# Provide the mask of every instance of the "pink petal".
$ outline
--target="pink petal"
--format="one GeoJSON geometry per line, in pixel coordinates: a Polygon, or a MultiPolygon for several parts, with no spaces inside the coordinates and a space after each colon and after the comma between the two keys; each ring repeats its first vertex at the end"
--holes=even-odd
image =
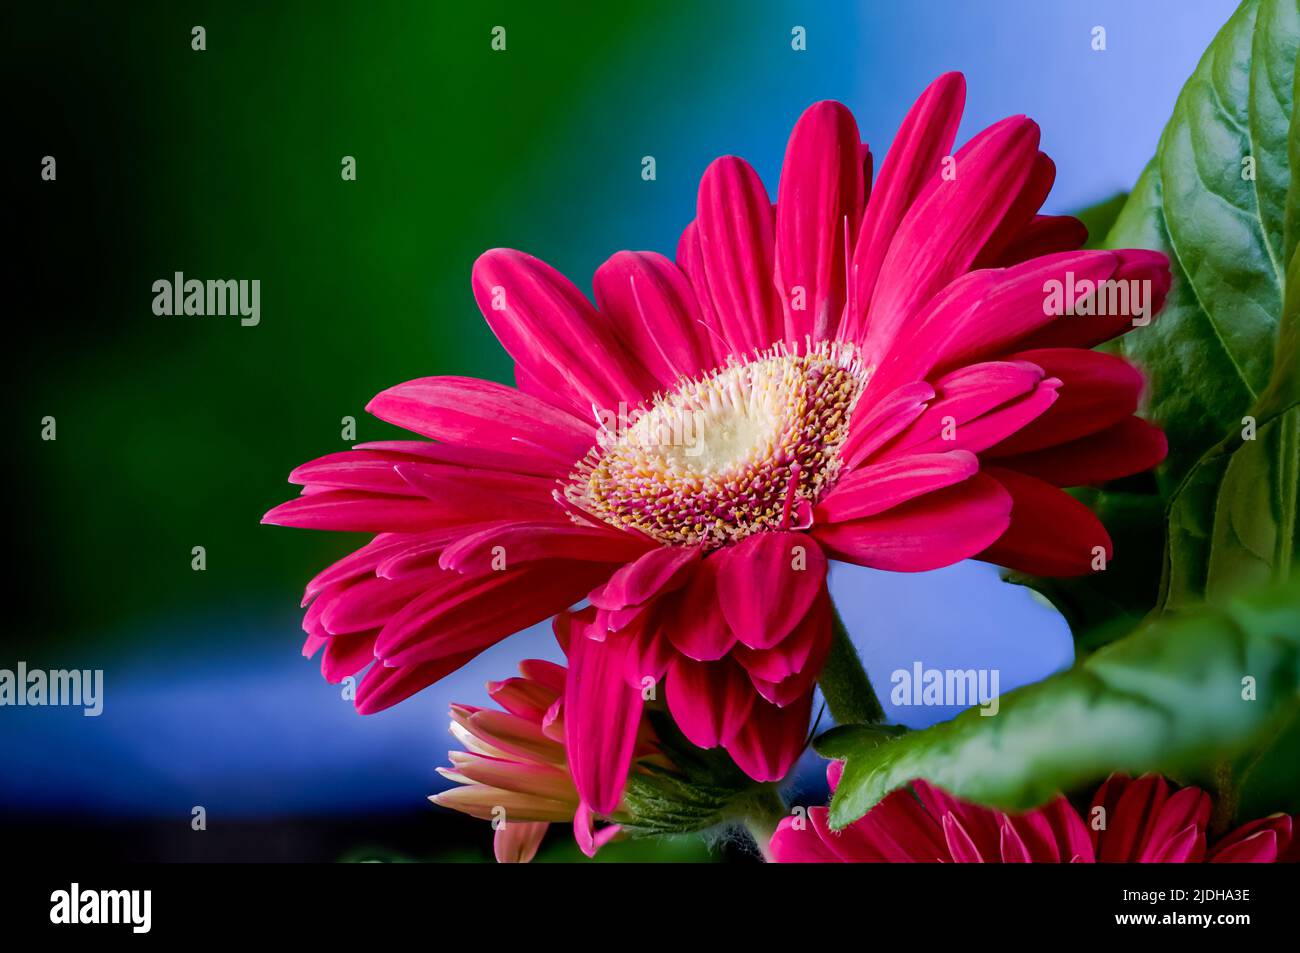
{"type": "Polygon", "coordinates": [[[624,251],[616,254],[597,269],[594,279],[595,298],[602,313],[609,316],[621,337],[662,385],[671,386],[684,376],[692,376],[715,365],[707,332],[700,324],[700,313],[695,294],[685,274],[672,262],[657,253],[624,251]]]}
{"type": "Polygon", "coordinates": [[[809,334],[816,340],[830,339],[845,303],[845,271],[848,248],[846,234],[856,235],[863,209],[864,193],[861,145],[858,129],[851,112],[839,103],[824,101],[807,108],[795,125],[786,151],[777,198],[775,284],[782,297],[786,341],[801,342],[809,334]]]}
{"type": "Polygon", "coordinates": [[[841,452],[841,458],[847,467],[854,467],[869,459],[880,448],[917,420],[935,394],[933,387],[924,381],[915,381],[895,389],[878,401],[860,402],[851,419],[849,435],[841,452]]]}
{"type": "Polygon", "coordinates": [[[338,684],[346,677],[354,675],[374,661],[373,649],[376,631],[370,631],[350,633],[332,638],[326,642],[321,665],[322,675],[329,684],[338,684]]]}
{"type": "Polygon", "coordinates": [[[1014,501],[1009,527],[1003,536],[978,555],[979,559],[1027,573],[1055,577],[1086,575],[1095,571],[1093,567],[1100,551],[1107,565],[1114,554],[1109,534],[1092,510],[1065,492],[1033,477],[996,467],[985,467],[981,475],[993,478],[1004,487],[1014,501]]]}
{"type": "Polygon", "coordinates": [[[1010,359],[1027,361],[1043,368],[1046,373],[1060,380],[1059,399],[1042,415],[991,449],[993,455],[1028,452],[1059,444],[1094,433],[1126,418],[1137,409],[1144,383],[1142,373],[1121,358],[1101,352],[1070,348],[1023,350],[1010,359]]]}
{"type": "Polygon", "coordinates": [[[1008,211],[977,257],[972,267],[977,268],[993,266],[999,262],[1006,250],[1032,221],[1048,195],[1054,182],[1056,171],[1055,165],[1045,153],[1039,152],[1035,158],[1029,175],[1008,211]]]}
{"type": "Polygon", "coordinates": [[[380,664],[372,665],[358,685],[355,700],[355,708],[360,715],[372,714],[397,704],[463,666],[475,657],[481,649],[448,656],[429,663],[403,667],[386,667],[380,664]]]}
{"type": "Polygon", "coordinates": [[[368,412],[388,422],[433,439],[464,446],[515,453],[543,451],[569,464],[581,458],[596,442],[596,429],[590,421],[590,407],[581,409],[581,418],[505,385],[463,377],[430,377],[406,382],[381,392],[366,406],[368,412]]]}
{"type": "Polygon", "coordinates": [[[880,277],[870,304],[871,319],[864,346],[869,360],[878,362],[892,345],[898,332],[928,299],[970,268],[971,263],[1002,220],[1029,173],[1037,155],[1038,127],[1025,117],[1011,117],[983,131],[955,155],[954,179],[933,178],[903,218],[880,268],[880,277]]]}
{"type": "Polygon", "coordinates": [[[539,477],[490,470],[476,471],[451,465],[405,463],[396,465],[397,472],[407,484],[421,493],[447,524],[465,524],[507,520],[515,521],[566,522],[564,513],[552,496],[553,482],[539,477]]]}
{"type": "Polygon", "coordinates": [[[802,828],[795,828],[796,817],[785,817],[779,823],[770,840],[769,849],[774,861],[778,863],[819,863],[838,862],[840,859],[836,852],[824,843],[815,828],[809,823],[806,817],[801,820],[802,828]]]}
{"type": "Polygon", "coordinates": [[[1168,442],[1162,431],[1137,417],[1128,417],[1097,433],[1062,444],[1027,453],[1007,456],[997,456],[997,446],[990,451],[999,466],[1027,474],[1057,486],[1099,485],[1111,480],[1148,470],[1162,462],[1167,454],[1168,442]]]}
{"type": "Polygon", "coordinates": [[[751,648],[769,648],[777,644],[805,617],[825,585],[827,566],[825,555],[807,534],[790,532],[766,532],[751,536],[721,552],[717,584],[720,605],[730,627],[740,641],[751,648]]]}
{"type": "Polygon", "coordinates": [[[841,479],[814,511],[817,522],[838,522],[872,516],[906,502],[920,495],[955,484],[972,476],[979,470],[978,457],[968,451],[956,450],[949,452],[907,455],[857,468],[841,479]]]}
{"type": "Polygon", "coordinates": [[[911,425],[881,451],[880,458],[885,459],[906,453],[935,452],[957,449],[982,450],[1033,418],[1032,412],[1042,413],[1046,408],[1033,404],[1013,412],[1008,419],[1002,421],[994,412],[1018,407],[1017,402],[1044,390],[1037,401],[1054,399],[1051,394],[1059,383],[1055,380],[1045,386],[1043,370],[1030,362],[997,361],[971,365],[945,375],[936,384],[937,395],[911,425]]]}
{"type": "Polygon", "coordinates": [[[780,643],[769,649],[752,649],[743,645],[736,647],[733,654],[754,679],[774,684],[786,681],[797,675],[806,675],[808,686],[819,675],[831,642],[831,603],[828,591],[824,589],[807,615],[780,643]]]}
{"type": "Polygon", "coordinates": [[[569,559],[593,562],[623,562],[636,559],[654,545],[647,539],[606,527],[548,523],[496,523],[482,530],[468,534],[444,549],[439,561],[441,568],[468,573],[483,573],[550,559],[569,559]]]}
{"type": "Polygon", "coordinates": [[[713,161],[700,182],[696,226],[705,284],[701,286],[696,275],[691,275],[698,297],[710,297],[713,316],[732,353],[738,355],[769,344],[781,336],[781,311],[772,282],[774,262],[773,212],[771,202],[756,172],[741,159],[729,155],[713,161]]]}
{"type": "Polygon", "coordinates": [[[609,323],[602,320],[584,296],[559,272],[534,257],[510,249],[493,249],[483,254],[474,264],[472,284],[481,312],[507,352],[537,380],[555,394],[568,399],[579,414],[593,406],[616,410],[621,402],[635,404],[655,390],[653,378],[620,340],[609,323]]]}
{"type": "Polygon", "coordinates": [[[475,577],[446,572],[444,580],[407,604],[386,623],[376,643],[376,653],[390,665],[411,665],[470,650],[476,652],[573,605],[608,568],[597,564],[554,561],[475,577]]]}
{"type": "Polygon", "coordinates": [[[953,283],[933,299],[920,319],[900,333],[899,340],[882,371],[897,374],[903,379],[918,379],[937,369],[944,370],[997,356],[1013,343],[1057,320],[1071,320],[1049,313],[1044,286],[1051,281],[1065,281],[1068,274],[1076,280],[1100,281],[1111,276],[1119,259],[1107,251],[1085,251],[1055,255],[999,271],[974,272],[953,283]]]}
{"type": "Polygon", "coordinates": [[[494,835],[494,856],[499,863],[528,863],[534,858],[549,826],[548,822],[531,822],[507,821],[504,825],[498,828],[494,835]]]}
{"type": "Polygon", "coordinates": [[[564,696],[566,749],[575,784],[584,803],[597,813],[608,815],[617,810],[632,760],[643,707],[642,693],[627,685],[622,673],[630,639],[612,636],[601,643],[584,637],[572,638],[569,648],[569,668],[564,696]]]}
{"type": "Polygon", "coordinates": [[[700,661],[712,661],[723,658],[737,641],[718,603],[717,580],[720,558],[716,555],[702,560],[669,609],[663,627],[673,646],[687,657],[700,661]]]}
{"type": "Polygon", "coordinates": [[[740,729],[755,704],[756,695],[743,669],[730,658],[715,662],[696,662],[678,654],[670,666],[665,690],[668,707],[676,723],[688,740],[700,748],[712,748],[730,741],[740,729]]]}
{"type": "Polygon", "coordinates": [[[1082,222],[1073,216],[1036,215],[1012,240],[993,263],[999,266],[1011,266],[1039,257],[1080,248],[1088,240],[1088,231],[1082,222]]]}
{"type": "Polygon", "coordinates": [[[687,581],[689,568],[704,555],[701,547],[662,546],[648,552],[619,570],[603,586],[589,594],[591,603],[598,608],[613,610],[639,605],[661,592],[671,590],[687,581]]]}
{"type": "Polygon", "coordinates": [[[814,525],[812,533],[831,557],[873,568],[910,572],[941,568],[982,552],[1005,531],[1011,520],[1012,497],[998,482],[980,473],[957,485],[931,493],[875,517],[843,523],[814,525]]]}
{"type": "MultiPolygon", "coordinates": [[[[1106,306],[1107,314],[1089,315],[1068,314],[1051,323],[1021,342],[1021,346],[1029,348],[1068,347],[1089,348],[1133,330],[1133,314],[1131,295],[1129,308],[1106,306]]],[[[1118,258],[1118,265],[1110,280],[1116,282],[1150,281],[1149,319],[1153,320],[1163,304],[1172,280],[1167,258],[1159,252],[1136,249],[1122,249],[1109,252],[1118,258]]]]}
{"type": "Polygon", "coordinates": [[[262,518],[261,523],[310,529],[356,532],[382,533],[394,530],[409,533],[435,528],[448,522],[445,509],[426,499],[403,496],[392,496],[352,490],[328,490],[288,501],[267,512],[262,518]]]}
{"type": "Polygon", "coordinates": [[[852,298],[856,306],[850,310],[839,335],[844,340],[860,340],[865,327],[866,306],[872,300],[881,266],[900,223],[925,184],[939,171],[941,161],[951,150],[965,101],[965,82],[961,73],[947,73],[932,82],[912,106],[894,138],[867,203],[853,252],[852,271],[855,289],[852,298]]]}
{"type": "Polygon", "coordinates": [[[777,781],[785,777],[805,747],[808,737],[812,698],[810,692],[803,701],[781,708],[761,700],[755,702],[750,715],[743,723],[740,729],[724,746],[730,756],[747,775],[758,782],[777,781]]]}

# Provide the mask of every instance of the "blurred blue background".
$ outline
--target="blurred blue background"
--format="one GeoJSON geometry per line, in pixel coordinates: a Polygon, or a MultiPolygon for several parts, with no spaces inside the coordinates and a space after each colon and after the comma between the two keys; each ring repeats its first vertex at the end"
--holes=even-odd
{"type": "MultiPolygon", "coordinates": [[[[489,245],[518,246],[551,262],[587,289],[593,269],[620,247],[671,251],[693,211],[697,179],[712,157],[733,152],[753,162],[774,196],[787,132],[803,108],[821,98],[847,102],[878,162],[912,99],[941,71],[964,71],[969,100],[959,139],[1012,112],[1033,116],[1059,171],[1047,212],[1074,212],[1130,186],[1151,154],[1180,87],[1234,4],[1226,0],[916,1],[901,3],[663,5],[634,15],[538,14],[517,3],[429,16],[424,33],[403,22],[401,4],[367,15],[295,5],[270,13],[229,14],[211,5],[141,7],[124,16],[142,27],[129,30],[86,7],[91,23],[34,9],[19,30],[30,42],[8,76],[33,95],[23,148],[39,156],[51,140],[82,156],[107,143],[123,175],[86,175],[66,207],[29,204],[44,258],[116,262],[99,277],[55,275],[52,304],[84,321],[58,343],[34,339],[24,411],[60,408],[60,452],[34,450],[21,521],[35,548],[20,628],[0,666],[105,668],[106,708],[98,719],[67,709],[0,709],[0,811],[11,826],[74,816],[81,825],[161,818],[187,831],[192,806],[204,805],[213,831],[226,819],[337,818],[417,817],[428,849],[453,822],[422,801],[440,786],[448,702],[484,703],[483,682],[507,676],[523,656],[558,657],[547,626],[519,634],[397,709],[362,719],[299,653],[298,586],[356,542],[257,525],[261,512],[292,493],[282,478],[295,463],[337,448],[339,414],[356,413],[362,440],[387,433],[358,412],[370,394],[401,379],[443,372],[505,378],[506,366],[471,303],[468,266],[489,245]],[[249,274],[299,275],[303,298],[269,292],[267,328],[160,331],[145,321],[140,277],[235,260],[249,274]],[[359,154],[361,204],[338,211],[248,165],[250,153],[273,169],[309,147],[283,133],[330,154],[321,189],[336,189],[337,154],[359,154]],[[497,62],[461,51],[498,22],[511,26],[511,76],[484,79],[497,62]],[[198,77],[184,48],[190,22],[205,22],[214,50],[198,77]],[[189,545],[211,540],[208,573],[189,572],[189,545]],[[263,88],[265,63],[284,52],[294,69],[263,88]],[[107,491],[84,478],[88,464],[112,471],[107,491]],[[640,180],[641,156],[656,156],[657,181],[640,180]],[[793,26],[807,28],[807,52],[790,50],[793,26]],[[1106,28],[1106,51],[1091,49],[1092,27],[1106,28]],[[473,150],[488,138],[498,170],[473,150]],[[107,103],[100,83],[130,85],[107,103]],[[162,42],[179,45],[171,60],[151,53],[162,42]],[[95,17],[116,43],[96,43],[95,17]],[[59,77],[33,90],[32,71],[59,77]]],[[[884,699],[894,667],[998,668],[1003,692],[1069,665],[1073,650],[1064,620],[984,565],[968,564],[910,577],[836,567],[831,588],[884,699]]],[[[914,728],[953,713],[890,712],[914,728]]]]}

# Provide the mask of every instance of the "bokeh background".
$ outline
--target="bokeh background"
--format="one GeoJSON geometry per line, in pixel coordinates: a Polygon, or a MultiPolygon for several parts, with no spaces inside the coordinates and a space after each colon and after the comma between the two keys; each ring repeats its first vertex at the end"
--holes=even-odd
{"type": "MultiPolygon", "coordinates": [[[[419,375],[464,374],[509,381],[510,366],[471,301],[469,267],[485,248],[511,245],[548,260],[589,291],[592,270],[619,248],[673,251],[706,163],[725,152],[747,157],[775,192],[786,134],[802,109],[819,98],[845,101],[879,158],[913,98],[940,71],[964,70],[970,89],[960,139],[1012,112],[1036,117],[1059,174],[1047,212],[1075,212],[1129,187],[1150,155],[1180,87],[1235,0],[951,0],[612,4],[373,2],[37,4],[6,5],[7,176],[19,251],[10,278],[11,588],[0,667],[105,669],[105,714],[87,719],[76,709],[0,708],[0,834],[13,851],[67,849],[74,856],[152,860],[488,859],[488,826],[429,806],[449,744],[447,702],[482,702],[484,680],[504,677],[526,655],[557,656],[546,627],[522,633],[397,709],[362,719],[299,653],[301,585],[360,540],[258,525],[261,513],[296,492],[283,481],[294,464],[342,447],[341,418],[356,416],[360,441],[392,433],[362,409],[378,390],[419,375]],[[179,270],[191,277],[261,279],[262,323],[243,328],[236,317],[155,317],[151,284],[179,270]],[[57,158],[57,181],[39,180],[44,155],[57,158]],[[57,441],[40,440],[42,417],[57,418],[57,441]],[[342,156],[356,157],[357,181],[340,179],[342,156]],[[494,25],[507,28],[506,52],[489,48],[494,25]],[[191,548],[206,547],[207,571],[191,570],[191,548]],[[792,27],[806,27],[807,51],[791,50],[792,27]],[[207,51],[191,50],[192,26],[205,27],[207,51]],[[207,831],[190,830],[195,805],[207,810],[207,831]],[[1091,49],[1091,28],[1105,26],[1107,50],[1091,49]],[[656,181],[640,178],[644,155],[656,157],[656,181]]],[[[893,577],[837,566],[832,588],[882,695],[894,667],[998,667],[1004,691],[1069,665],[1073,653],[1064,620],[986,566],[971,563],[930,574],[893,577]]],[[[743,859],[743,851],[686,838],[654,852],[667,860],[743,859]]],[[[817,764],[806,764],[795,781],[799,797],[819,798],[817,764]]],[[[559,831],[542,856],[577,857],[559,831]]],[[[914,726],[952,714],[893,712],[914,726]]],[[[613,860],[649,856],[634,845],[601,856],[613,860]]]]}

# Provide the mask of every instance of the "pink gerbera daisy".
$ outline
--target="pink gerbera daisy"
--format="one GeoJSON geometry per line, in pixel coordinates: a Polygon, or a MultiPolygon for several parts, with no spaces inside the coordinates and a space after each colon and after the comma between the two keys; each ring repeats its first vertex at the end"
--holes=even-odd
{"type": "MultiPolygon", "coordinates": [[[[1060,795],[1043,807],[1021,814],[1009,814],[960,800],[922,780],[890,794],[861,818],[839,831],[829,828],[828,809],[821,807],[782,820],[771,840],[770,853],[776,862],[786,862],[1161,863],[1241,862],[1268,863],[1296,860],[1295,818],[1281,813],[1250,822],[1211,842],[1207,832],[1212,806],[1210,797],[1196,786],[1172,791],[1166,779],[1152,774],[1135,780],[1116,773],[1098,788],[1085,819],[1060,795]]],[[[832,791],[840,779],[844,763],[834,760],[827,768],[832,791]]]]}
{"type": "Polygon", "coordinates": [[[372,665],[355,697],[362,713],[389,707],[454,670],[498,640],[589,598],[584,615],[561,620],[575,635],[566,705],[568,759],[583,802],[600,814],[616,808],[632,754],[646,684],[659,685],[683,734],[700,747],[721,746],[755,780],[781,779],[805,745],[813,687],[830,647],[833,613],[826,585],[827,557],[891,571],[927,571],[973,556],[1042,575],[1086,574],[1110,557],[1110,540],[1095,516],[1060,487],[1100,482],[1149,468],[1164,457],[1164,437],[1135,416],[1143,378],[1121,359],[1088,349],[1131,328],[1136,312],[1089,294],[1104,281],[1146,282],[1146,317],[1159,308],[1170,280],[1165,257],[1147,251],[1075,251],[1086,235],[1076,219],[1037,215],[1055,176],[1033,121],[1016,116],[990,126],[950,157],[965,94],[962,76],[949,73],[935,81],[910,110],[872,186],[870,156],[846,107],[826,101],[808,108],[791,134],[775,206],[753,168],[734,156],[717,159],[702,176],[696,220],[686,227],[674,261],[650,252],[619,252],[594,275],[595,306],[556,270],[518,251],[490,250],[475,263],[472,288],[488,323],[516,364],[516,387],[459,377],[424,378],[389,389],[370,402],[369,412],[433,441],[382,441],[320,458],[292,472],[304,495],[267,513],[267,523],[379,534],[307,585],[306,654],[324,648],[323,671],[336,680],[372,665]],[[1047,303],[1051,282],[1084,291],[1064,308],[1047,303]]]}

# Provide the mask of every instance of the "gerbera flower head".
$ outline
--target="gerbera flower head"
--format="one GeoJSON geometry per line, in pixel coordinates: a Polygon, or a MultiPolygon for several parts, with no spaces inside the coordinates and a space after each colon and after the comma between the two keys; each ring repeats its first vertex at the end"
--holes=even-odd
{"type": "MultiPolygon", "coordinates": [[[[963,801],[922,780],[890,794],[864,816],[841,830],[831,830],[826,807],[813,807],[804,815],[783,818],[771,840],[770,853],[776,862],[929,862],[1020,863],[1169,862],[1174,863],[1235,862],[1269,863],[1298,860],[1294,834],[1296,818],[1280,813],[1248,823],[1211,843],[1207,831],[1212,805],[1209,795],[1194,786],[1173,790],[1164,778],[1150,774],[1135,780],[1115,773],[1097,791],[1085,818],[1061,795],[1034,811],[1010,814],[963,801]]],[[[833,791],[842,775],[843,762],[833,761],[828,766],[828,780],[833,791]]]]}
{"type": "Polygon", "coordinates": [[[832,610],[825,582],[828,557],[880,569],[922,572],[973,556],[1041,575],[1082,574],[1105,567],[1111,541],[1092,512],[1061,489],[1139,472],[1163,459],[1164,437],[1135,416],[1143,377],[1121,359],[1088,349],[1150,319],[1170,284],[1164,256],[1146,251],[1075,251],[1087,235],[1076,219],[1037,214],[1055,177],[1034,123],[1021,116],[998,122],[952,153],[965,90],[959,73],[935,80],[912,107],[872,183],[872,159],[847,108],[827,101],[808,108],[790,137],[775,204],[753,169],[738,157],[720,157],[702,175],[696,218],[684,229],[674,261],[653,252],[619,252],[596,271],[593,303],[553,268],[519,251],[490,250],[474,265],[472,286],[481,311],[515,364],[515,387],[458,377],[427,378],[392,387],[371,401],[369,411],[426,439],[373,442],[311,462],[292,472],[304,495],[267,513],[267,523],[378,534],[370,543],[320,574],[307,588],[307,654],[323,648],[326,677],[354,674],[374,659],[355,696],[363,713],[392,705],[455,669],[498,640],[557,613],[574,640],[570,666],[588,673],[566,694],[568,758],[584,804],[603,813],[617,804],[646,684],[661,685],[681,732],[700,747],[721,746],[756,781],[781,779],[805,745],[814,684],[830,646],[832,610]],[[1077,300],[1049,307],[1051,283],[1082,290],[1077,300]],[[1101,296],[1098,288],[1136,281],[1147,294],[1101,296]]]}

